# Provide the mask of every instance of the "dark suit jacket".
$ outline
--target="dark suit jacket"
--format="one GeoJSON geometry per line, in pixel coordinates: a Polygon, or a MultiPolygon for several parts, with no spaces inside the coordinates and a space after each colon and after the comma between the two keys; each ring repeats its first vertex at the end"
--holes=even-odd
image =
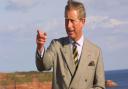
{"type": "Polygon", "coordinates": [[[44,52],[44,56],[41,58],[36,52],[36,61],[37,69],[41,71],[44,70],[48,70],[52,68],[53,66],[53,83],[52,85],[53,89],[105,89],[105,85],[104,68],[103,63],[102,56],[100,48],[99,48],[95,45],[89,41],[87,40],[85,40],[83,46],[81,55],[78,67],[76,68],[74,63],[73,60],[71,48],[70,42],[67,36],[63,38],[57,39],[52,41],[50,45],[46,51],[44,52]]]}

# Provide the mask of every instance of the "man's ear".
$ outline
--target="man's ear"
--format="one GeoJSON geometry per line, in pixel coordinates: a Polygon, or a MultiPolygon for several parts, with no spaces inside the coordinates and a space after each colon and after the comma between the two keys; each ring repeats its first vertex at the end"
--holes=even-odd
{"type": "Polygon", "coordinates": [[[83,18],[81,19],[83,24],[85,24],[86,18],[83,18]]]}

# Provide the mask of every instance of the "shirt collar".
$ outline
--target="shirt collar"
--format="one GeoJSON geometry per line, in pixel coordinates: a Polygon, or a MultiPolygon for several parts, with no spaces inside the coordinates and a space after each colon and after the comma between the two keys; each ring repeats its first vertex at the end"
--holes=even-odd
{"type": "Polygon", "coordinates": [[[77,42],[79,46],[82,46],[84,41],[84,36],[82,35],[81,37],[77,42]]]}
{"type": "MultiPolygon", "coordinates": [[[[77,41],[76,40],[76,44],[79,46],[82,46],[84,41],[84,36],[82,35],[80,39],[77,41]]],[[[75,42],[70,38],[69,39],[71,43],[73,43],[75,42]]]]}

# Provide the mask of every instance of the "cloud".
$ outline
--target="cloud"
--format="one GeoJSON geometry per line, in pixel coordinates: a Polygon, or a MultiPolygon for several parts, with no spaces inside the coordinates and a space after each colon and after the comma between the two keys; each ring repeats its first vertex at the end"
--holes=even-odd
{"type": "Polygon", "coordinates": [[[29,6],[33,4],[34,0],[9,0],[10,3],[20,6],[29,6]]]}
{"type": "Polygon", "coordinates": [[[126,21],[115,19],[109,19],[108,22],[106,22],[104,26],[107,27],[111,28],[122,25],[128,25],[128,21],[126,21]]]}
{"type": "Polygon", "coordinates": [[[7,4],[6,7],[6,9],[12,10],[16,10],[23,9],[23,10],[33,7],[31,6],[36,6],[38,2],[39,4],[40,0],[8,0],[6,4],[7,4]]]}
{"type": "Polygon", "coordinates": [[[104,43],[102,44],[106,44],[106,46],[109,50],[110,51],[112,52],[113,50],[115,52],[120,50],[120,51],[125,49],[128,48],[128,42],[126,40],[128,39],[126,37],[118,34],[116,35],[110,35],[106,37],[103,37],[103,39],[104,43]],[[104,40],[105,40],[105,41],[104,42],[104,40]]]}
{"type": "Polygon", "coordinates": [[[38,28],[43,29],[48,32],[49,30],[49,32],[53,30],[58,29],[58,28],[61,29],[64,27],[64,21],[61,20],[63,19],[54,18],[52,18],[47,21],[45,21],[45,24],[42,20],[40,23],[37,23],[37,27],[40,27],[38,28]]]}
{"type": "Polygon", "coordinates": [[[92,29],[99,27],[106,28],[113,28],[124,25],[128,25],[128,21],[120,20],[121,19],[112,18],[105,16],[91,16],[87,18],[87,26],[88,24],[90,27],[90,24],[92,29]]]}
{"type": "Polygon", "coordinates": [[[107,52],[114,52],[119,51],[119,50],[128,48],[128,42],[125,40],[127,40],[128,32],[127,28],[128,22],[127,20],[117,19],[118,18],[113,18],[106,16],[91,16],[87,18],[87,30],[88,28],[91,36],[89,36],[93,38],[91,39],[95,38],[93,39],[98,42],[98,44],[100,43],[103,48],[107,48],[105,49],[109,51],[107,52]]]}

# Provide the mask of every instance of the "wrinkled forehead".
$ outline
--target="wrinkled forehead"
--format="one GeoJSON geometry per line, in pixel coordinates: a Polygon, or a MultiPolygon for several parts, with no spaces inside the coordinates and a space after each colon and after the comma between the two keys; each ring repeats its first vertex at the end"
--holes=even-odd
{"type": "Polygon", "coordinates": [[[65,14],[65,18],[68,19],[75,19],[73,20],[78,19],[78,14],[77,10],[71,9],[73,10],[67,10],[65,14]]]}

